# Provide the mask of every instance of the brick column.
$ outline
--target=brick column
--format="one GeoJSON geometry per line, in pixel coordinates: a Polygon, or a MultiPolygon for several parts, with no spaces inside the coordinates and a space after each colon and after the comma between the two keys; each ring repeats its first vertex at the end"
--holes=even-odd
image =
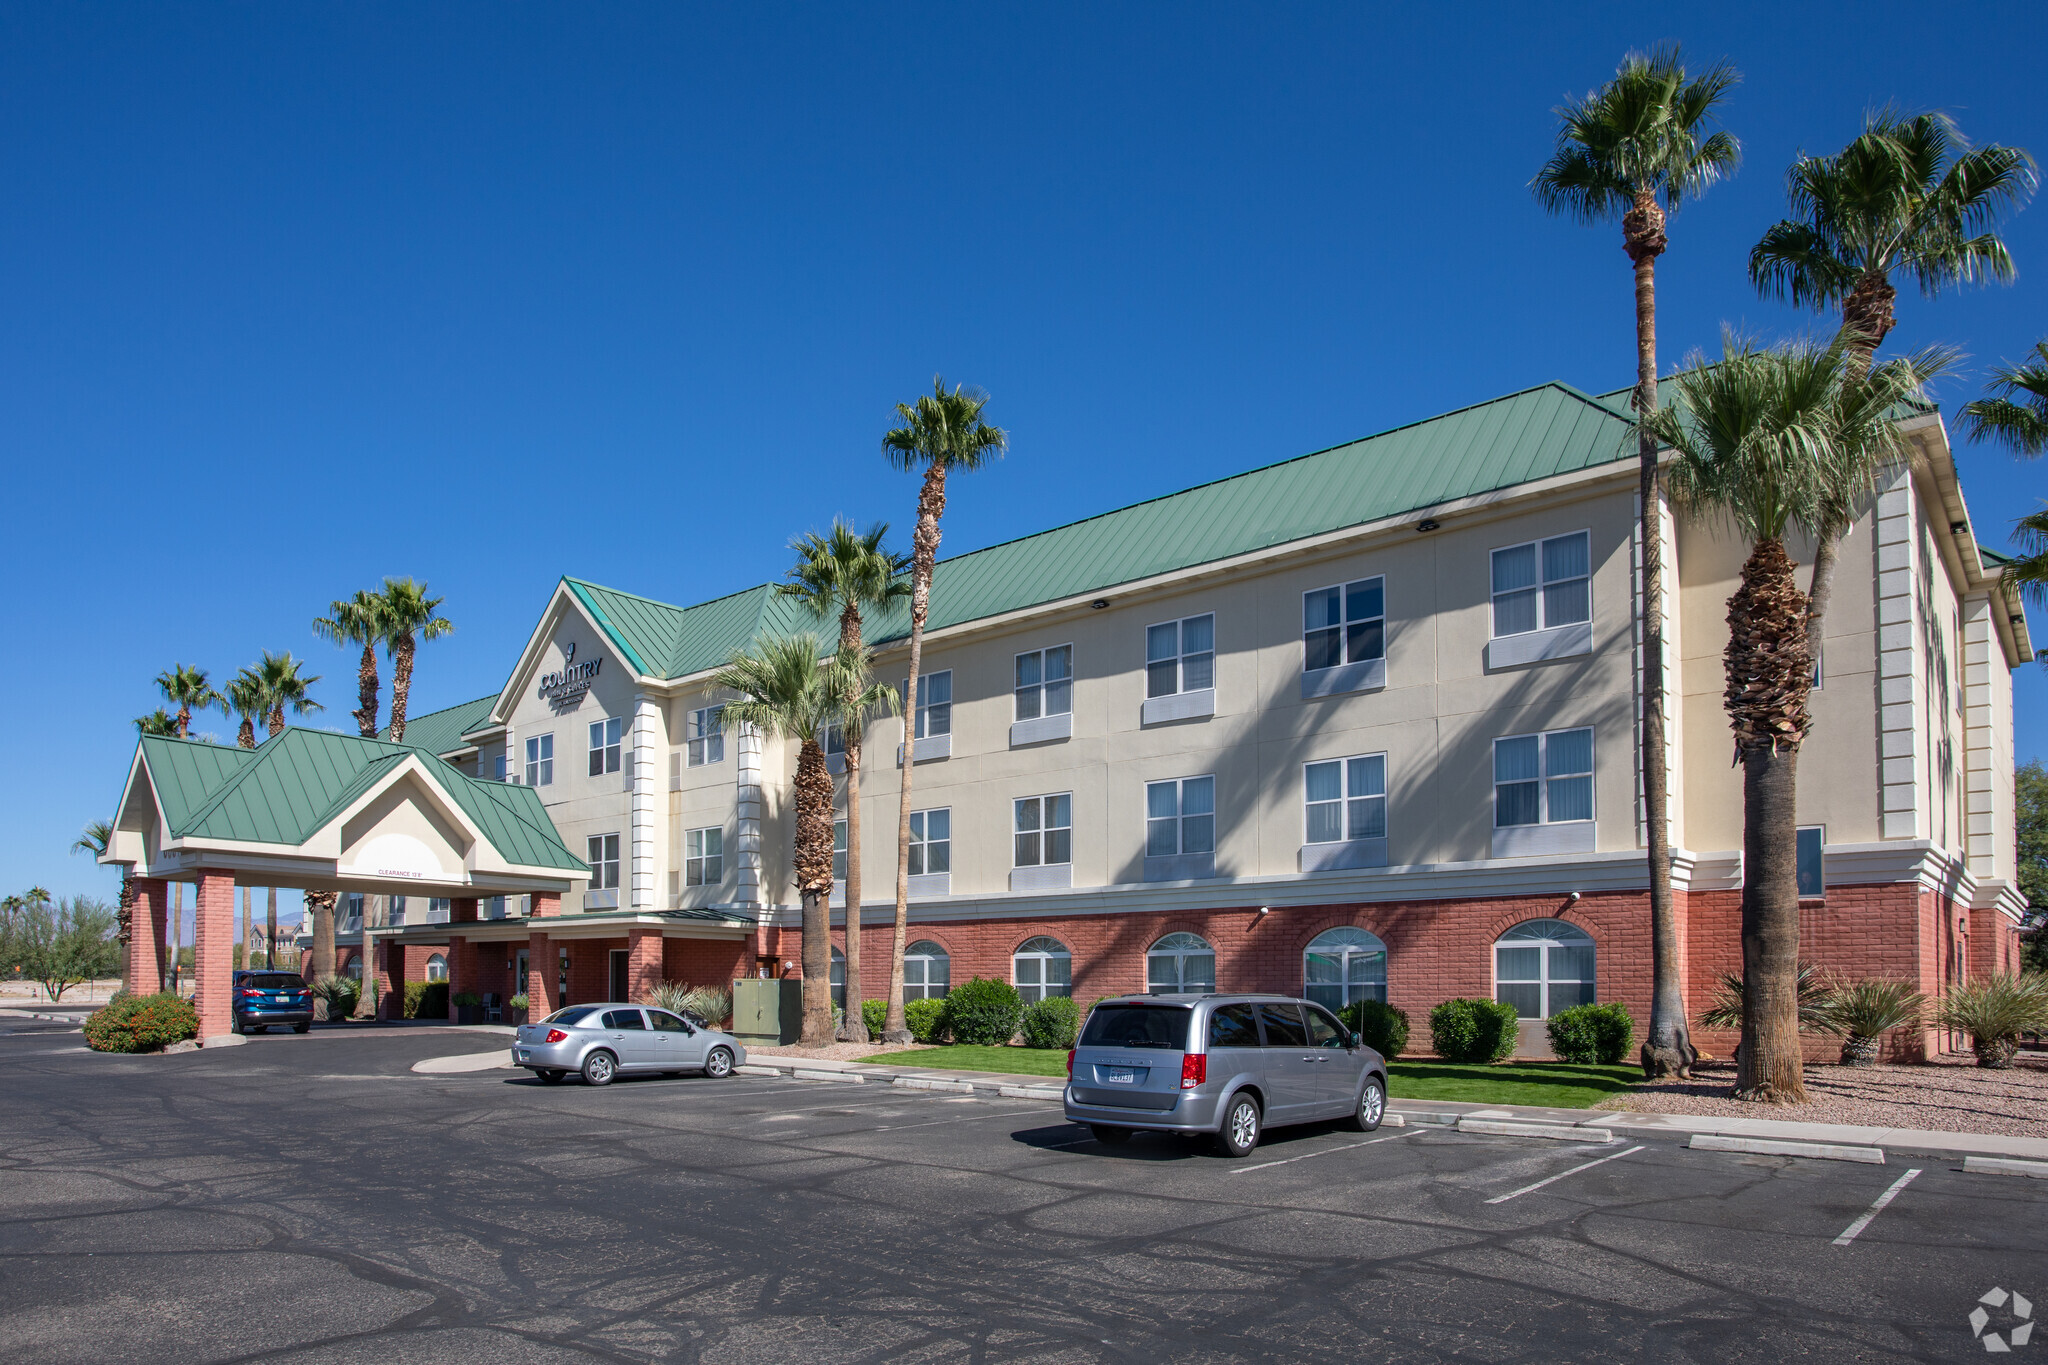
{"type": "Polygon", "coordinates": [[[199,1018],[199,1035],[202,1041],[232,1032],[232,986],[234,935],[234,880],[230,874],[201,871],[198,877],[193,945],[194,953],[195,1002],[199,1018]]]}
{"type": "Polygon", "coordinates": [[[167,933],[168,886],[162,879],[134,878],[131,884],[133,898],[123,973],[125,990],[138,995],[155,994],[163,989],[164,964],[163,947],[167,933]]]}
{"type": "MultiPolygon", "coordinates": [[[[478,954],[474,945],[467,937],[451,936],[447,951],[448,1018],[453,1021],[457,1016],[454,996],[464,992],[472,992],[480,997],[491,987],[479,980],[478,954]]],[[[475,902],[469,902],[473,913],[475,902]]]]}
{"type": "Polygon", "coordinates": [[[524,992],[528,998],[527,1017],[529,1022],[537,1021],[554,1012],[555,974],[556,970],[553,945],[548,935],[542,932],[530,933],[528,949],[528,969],[524,992]]]}
{"type": "Polygon", "coordinates": [[[634,928],[629,931],[628,942],[629,960],[628,977],[629,999],[639,1001],[663,979],[663,938],[659,928],[634,928]]]}
{"type": "Polygon", "coordinates": [[[559,894],[541,893],[534,893],[531,898],[530,918],[543,918],[560,916],[561,898],[559,894]]]}
{"type": "Polygon", "coordinates": [[[450,923],[473,923],[478,921],[478,907],[479,903],[477,898],[452,898],[450,902],[450,923]]]}
{"type": "Polygon", "coordinates": [[[380,974],[382,996],[380,1000],[381,1018],[393,1020],[404,1019],[405,946],[396,940],[379,939],[376,958],[380,974]]]}

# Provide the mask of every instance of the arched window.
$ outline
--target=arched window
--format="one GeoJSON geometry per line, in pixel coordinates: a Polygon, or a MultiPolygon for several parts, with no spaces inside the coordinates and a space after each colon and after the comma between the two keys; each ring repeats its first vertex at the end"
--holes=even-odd
{"type": "Polygon", "coordinates": [[[1304,951],[1305,997],[1334,1011],[1356,1001],[1370,998],[1384,1003],[1387,998],[1387,957],[1384,943],[1368,931],[1349,926],[1330,929],[1317,936],[1304,951]]]}
{"type": "Polygon", "coordinates": [[[361,955],[357,954],[350,957],[345,968],[345,974],[360,984],[363,976],[363,965],[361,955]]]}
{"type": "Polygon", "coordinates": [[[905,957],[905,999],[940,999],[948,993],[950,980],[950,958],[944,947],[932,941],[919,941],[908,945],[905,957]]]}
{"type": "Polygon", "coordinates": [[[835,1008],[844,1011],[846,1003],[846,962],[843,952],[835,946],[831,950],[830,977],[831,1002],[835,1008]]]}
{"type": "Polygon", "coordinates": [[[1066,997],[1071,995],[1071,957],[1069,949],[1056,939],[1041,936],[1030,939],[1019,947],[1013,957],[1013,979],[1020,996],[1027,1004],[1051,997],[1066,997]]]}
{"type": "Polygon", "coordinates": [[[1213,992],[1216,988],[1215,956],[1212,946],[1197,934],[1181,932],[1167,935],[1153,945],[1147,955],[1148,994],[1213,992]]]}
{"type": "Polygon", "coordinates": [[[1504,933],[1495,945],[1496,1000],[1513,1005],[1523,1019],[1546,1019],[1566,1009],[1595,1001],[1595,945],[1591,937],[1577,926],[1558,919],[1540,919],[1520,923],[1504,933]]]}
{"type": "Polygon", "coordinates": [[[446,982],[448,978],[447,958],[437,953],[430,956],[425,966],[425,979],[429,982],[446,982]]]}

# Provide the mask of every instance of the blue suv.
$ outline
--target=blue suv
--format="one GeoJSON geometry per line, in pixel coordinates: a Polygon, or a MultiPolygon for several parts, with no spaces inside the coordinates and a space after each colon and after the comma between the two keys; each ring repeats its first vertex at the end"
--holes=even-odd
{"type": "Polygon", "coordinates": [[[290,1025],[295,1033],[307,1033],[313,1018],[312,994],[309,985],[297,974],[280,971],[243,970],[235,972],[233,978],[233,1020],[236,1033],[266,1033],[271,1025],[290,1025]]]}

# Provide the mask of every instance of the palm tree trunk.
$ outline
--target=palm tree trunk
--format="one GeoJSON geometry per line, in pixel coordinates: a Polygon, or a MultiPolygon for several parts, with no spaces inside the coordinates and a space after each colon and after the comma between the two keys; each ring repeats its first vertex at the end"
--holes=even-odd
{"type": "Polygon", "coordinates": [[[833,1041],[830,982],[829,897],[831,882],[833,792],[821,745],[813,737],[801,743],[795,786],[795,868],[802,909],[802,984],[803,1024],[799,1042],[806,1047],[826,1047],[833,1041]]]}
{"type": "Polygon", "coordinates": [[[237,740],[238,747],[247,750],[253,750],[256,746],[254,735],[254,726],[252,720],[245,716],[241,721],[238,731],[237,740]]]}
{"type": "Polygon", "coordinates": [[[1757,747],[1743,750],[1745,876],[1742,901],[1742,939],[1744,970],[1744,1013],[1735,1098],[1779,1104],[1807,1103],[1803,1080],[1797,992],[1799,928],[1796,876],[1796,748],[1757,747]]]}
{"type": "Polygon", "coordinates": [[[280,701],[272,709],[266,719],[266,725],[269,738],[277,738],[282,732],[286,726],[284,704],[280,701]]]}
{"type": "Polygon", "coordinates": [[[277,888],[273,886],[267,889],[266,935],[264,952],[266,969],[275,968],[276,948],[278,930],[277,907],[277,888]]]}
{"type": "MultiPolygon", "coordinates": [[[[1844,366],[1859,376],[1868,374],[1876,350],[1893,325],[1892,301],[1896,293],[1882,272],[1870,272],[1861,278],[1843,304],[1844,331],[1847,335],[1844,366]]],[[[1849,527],[1828,520],[1817,537],[1815,561],[1810,582],[1808,609],[1808,648],[1813,661],[1823,662],[1824,618],[1831,600],[1832,582],[1839,558],[1839,542],[1849,527]]]]}
{"type": "Polygon", "coordinates": [[[907,944],[908,863],[917,695],[924,627],[928,614],[931,582],[939,536],[938,520],[944,509],[945,467],[936,461],[927,467],[919,500],[919,514],[913,538],[912,579],[912,620],[904,721],[890,986],[883,1036],[884,1043],[909,1043],[912,1039],[904,1017],[904,960],[907,944]]]}
{"type": "MultiPolygon", "coordinates": [[[[359,668],[359,709],[353,713],[358,723],[360,736],[375,739],[379,728],[377,723],[379,682],[374,641],[366,641],[364,645],[359,668]]],[[[332,969],[331,953],[328,966],[332,969]]]]}
{"type": "MultiPolygon", "coordinates": [[[[1679,942],[1671,874],[1671,850],[1668,811],[1668,759],[1664,688],[1664,645],[1661,610],[1663,586],[1658,444],[1647,424],[1639,429],[1639,482],[1644,674],[1641,709],[1642,775],[1647,844],[1653,983],[1649,1030],[1639,1057],[1647,1078],[1686,1077],[1698,1055],[1690,1042],[1683,992],[1683,957],[1679,942]]],[[[1663,215],[1654,194],[1645,192],[1624,220],[1625,248],[1634,263],[1638,363],[1637,412],[1645,421],[1657,411],[1655,260],[1664,248],[1663,215]]]]}
{"type": "MultiPolygon", "coordinates": [[[[336,897],[334,891],[304,891],[305,900],[312,916],[311,969],[311,980],[316,983],[334,974],[336,953],[334,916],[336,897]]],[[[324,1004],[318,1006],[324,1018],[324,1004]]]]}
{"type": "Polygon", "coordinates": [[[415,638],[409,633],[399,637],[392,650],[394,673],[391,702],[391,738],[393,742],[403,742],[415,650],[415,638]]]}
{"type": "Polygon", "coordinates": [[[177,715],[177,735],[181,738],[189,737],[189,727],[191,716],[191,709],[189,703],[181,703],[177,715]]]}
{"type": "MultiPolygon", "coordinates": [[[[861,938],[860,909],[862,902],[860,777],[862,739],[856,728],[844,726],[844,754],[847,794],[847,873],[845,883],[845,1011],[841,1039],[864,1044],[870,1041],[863,1011],[864,1000],[861,973],[861,938]]],[[[862,646],[861,616],[857,607],[850,605],[842,612],[839,648],[842,657],[855,657],[862,646]]],[[[848,690],[849,703],[858,695],[857,690],[848,690]]]]}

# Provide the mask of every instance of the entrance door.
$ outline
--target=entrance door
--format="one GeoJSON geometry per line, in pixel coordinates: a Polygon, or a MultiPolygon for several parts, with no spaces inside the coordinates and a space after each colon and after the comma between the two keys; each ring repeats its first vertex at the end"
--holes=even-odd
{"type": "Polygon", "coordinates": [[[629,950],[611,950],[609,957],[610,982],[608,1000],[623,1002],[628,1001],[629,983],[629,950]]]}
{"type": "MultiPolygon", "coordinates": [[[[521,948],[516,951],[513,978],[505,998],[508,1002],[513,996],[526,995],[529,986],[528,971],[529,957],[527,948],[521,948]]],[[[538,1012],[530,1013],[530,1017],[536,1021],[545,1015],[545,1009],[538,1012]]]]}

